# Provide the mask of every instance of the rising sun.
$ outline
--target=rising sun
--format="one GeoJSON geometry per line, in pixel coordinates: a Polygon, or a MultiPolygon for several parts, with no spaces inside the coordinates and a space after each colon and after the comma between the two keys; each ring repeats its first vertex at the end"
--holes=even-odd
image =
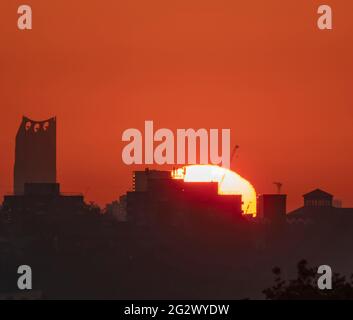
{"type": "Polygon", "coordinates": [[[190,165],[173,171],[173,178],[178,179],[182,179],[186,182],[218,182],[218,194],[238,194],[242,195],[242,199],[243,203],[242,208],[244,214],[256,215],[256,193],[254,187],[245,179],[235,172],[225,168],[214,165],[190,165]]]}

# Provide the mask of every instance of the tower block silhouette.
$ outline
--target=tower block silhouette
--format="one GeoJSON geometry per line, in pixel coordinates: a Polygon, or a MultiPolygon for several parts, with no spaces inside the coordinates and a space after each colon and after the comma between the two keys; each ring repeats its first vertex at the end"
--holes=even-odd
{"type": "Polygon", "coordinates": [[[15,158],[14,173],[14,194],[17,195],[23,194],[24,190],[24,185],[27,183],[56,183],[56,119],[55,117],[42,121],[34,121],[24,116],[16,136],[15,158]]]}

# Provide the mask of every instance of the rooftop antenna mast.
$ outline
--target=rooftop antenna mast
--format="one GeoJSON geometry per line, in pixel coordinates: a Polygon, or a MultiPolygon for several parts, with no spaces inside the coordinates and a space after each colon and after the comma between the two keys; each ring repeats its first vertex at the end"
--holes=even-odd
{"type": "Polygon", "coordinates": [[[276,185],[277,189],[277,193],[280,194],[281,194],[281,189],[283,185],[281,182],[275,182],[272,184],[276,185]]]}
{"type": "Polygon", "coordinates": [[[231,163],[236,154],[237,149],[239,149],[239,145],[235,145],[232,151],[230,158],[230,163],[231,163]]]}
{"type": "MultiPolygon", "coordinates": [[[[239,145],[235,145],[235,146],[232,151],[230,158],[230,162],[229,164],[231,168],[231,164],[232,160],[234,157],[236,153],[236,151],[239,147],[239,145]]],[[[224,180],[225,176],[226,173],[224,173],[219,184],[222,184],[224,180]]]]}

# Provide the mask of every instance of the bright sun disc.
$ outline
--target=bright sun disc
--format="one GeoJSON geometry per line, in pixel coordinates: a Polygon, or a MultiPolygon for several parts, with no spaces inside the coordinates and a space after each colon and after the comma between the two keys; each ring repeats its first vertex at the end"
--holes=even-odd
{"type": "Polygon", "coordinates": [[[242,195],[242,199],[243,203],[242,208],[244,214],[256,215],[256,193],[254,187],[245,179],[235,172],[225,168],[214,165],[190,165],[173,171],[173,178],[178,179],[182,179],[186,182],[218,182],[218,193],[226,195],[242,195]]]}

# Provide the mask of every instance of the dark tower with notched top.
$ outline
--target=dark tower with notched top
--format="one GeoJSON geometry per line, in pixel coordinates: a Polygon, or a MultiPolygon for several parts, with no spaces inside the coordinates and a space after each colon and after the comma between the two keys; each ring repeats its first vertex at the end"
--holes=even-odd
{"type": "Polygon", "coordinates": [[[27,183],[56,183],[56,118],[54,117],[44,121],[35,121],[23,116],[22,122],[16,136],[15,160],[14,173],[14,194],[19,195],[24,193],[24,185],[27,183]]]}

